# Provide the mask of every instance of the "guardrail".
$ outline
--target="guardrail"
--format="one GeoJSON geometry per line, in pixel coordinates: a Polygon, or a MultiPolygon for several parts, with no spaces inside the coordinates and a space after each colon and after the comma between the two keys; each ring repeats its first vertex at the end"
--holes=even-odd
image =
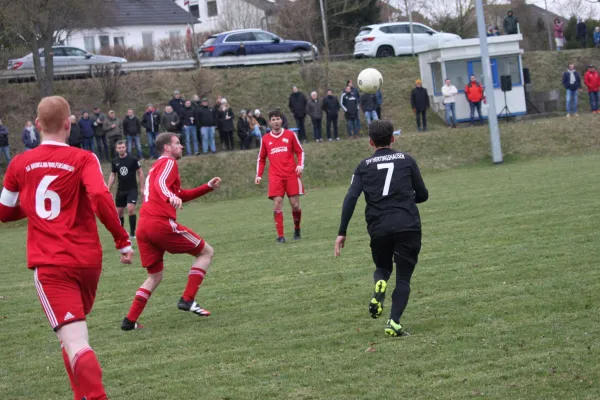
{"type": "MultiPolygon", "coordinates": [[[[314,60],[314,54],[311,51],[303,52],[268,54],[241,56],[209,57],[200,57],[199,62],[201,67],[216,67],[235,66],[262,65],[292,62],[306,62],[314,60]]],[[[194,69],[198,67],[197,61],[193,59],[187,59],[185,60],[174,60],[139,62],[130,62],[121,64],[121,70],[127,72],[157,70],[190,69],[194,69]]],[[[97,65],[74,65],[69,66],[55,66],[54,71],[56,77],[93,76],[97,65]]],[[[17,70],[0,70],[0,81],[4,81],[23,80],[35,78],[35,73],[34,69],[21,69],[17,70]]]]}

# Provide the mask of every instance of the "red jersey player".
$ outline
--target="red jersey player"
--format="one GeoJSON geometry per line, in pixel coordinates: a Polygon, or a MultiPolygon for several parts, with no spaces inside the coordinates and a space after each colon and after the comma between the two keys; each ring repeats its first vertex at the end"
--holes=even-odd
{"type": "Polygon", "coordinates": [[[200,316],[209,316],[210,312],[200,307],[194,299],[212,260],[214,251],[200,236],[190,229],[176,222],[176,211],[182,208],[182,203],[190,201],[210,192],[220,186],[221,181],[218,177],[211,179],[208,183],[194,189],[182,190],[177,162],[182,156],[183,147],[176,133],[162,133],[156,138],[155,146],[161,156],[155,163],[148,173],[143,194],[144,200],[140,213],[140,222],[137,232],[137,239],[142,265],[147,271],[148,277],[137,291],[129,312],[122,322],[121,328],[126,331],[142,328],[136,323],[151,295],[163,278],[163,258],[165,251],[174,254],[190,254],[196,258],[188,275],[188,283],[178,304],[180,310],[191,312],[200,316]]]}
{"type": "Polygon", "coordinates": [[[61,96],[45,97],[38,106],[37,128],[43,132],[43,141],[38,148],[16,156],[10,164],[5,176],[0,201],[0,221],[5,222],[28,218],[27,260],[29,268],[34,271],[34,281],[40,301],[50,323],[61,342],[64,362],[76,400],[107,399],[102,382],[102,370],[94,352],[89,346],[86,316],[92,309],[102,266],[102,250],[96,223],[95,214],[111,233],[121,254],[121,263],[131,264],[132,251],[127,232],[121,227],[113,200],[104,180],[99,162],[95,154],[66,145],[70,130],[70,111],[68,103],[61,96]]]}
{"type": "Polygon", "coordinates": [[[257,172],[255,183],[260,185],[268,157],[270,164],[269,173],[268,196],[274,203],[274,218],[278,236],[276,240],[277,243],[285,243],[282,208],[283,198],[286,193],[291,205],[295,229],[294,240],[299,240],[301,236],[300,224],[301,220],[301,212],[299,196],[304,194],[304,189],[302,184],[301,177],[304,167],[304,151],[297,137],[294,132],[282,128],[281,111],[277,110],[269,112],[269,119],[273,131],[263,137],[257,163],[257,172]],[[293,155],[297,156],[297,163],[293,155]]]}

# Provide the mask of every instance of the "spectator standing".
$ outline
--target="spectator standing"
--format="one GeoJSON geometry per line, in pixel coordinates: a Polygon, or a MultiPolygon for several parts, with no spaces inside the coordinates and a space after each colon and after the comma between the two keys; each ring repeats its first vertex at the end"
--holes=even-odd
{"type": "Polygon", "coordinates": [[[283,112],[278,108],[276,108],[276,111],[280,112],[282,121],[282,127],[285,129],[289,129],[288,119],[287,118],[283,112]]]}
{"type": "Polygon", "coordinates": [[[564,22],[562,21],[558,18],[557,17],[554,21],[554,30],[555,40],[557,48],[557,52],[558,50],[559,52],[564,45],[564,22]]]}
{"type": "Polygon", "coordinates": [[[326,96],[323,101],[323,109],[326,115],[326,132],[328,141],[332,142],[331,129],[331,125],[333,125],[334,135],[335,140],[339,142],[338,127],[338,117],[341,106],[339,101],[337,97],[333,95],[332,89],[329,89],[326,96]]]}
{"type": "Polygon", "coordinates": [[[180,121],[184,119],[183,118],[184,101],[182,97],[180,92],[176,89],[174,92],[174,97],[170,100],[168,104],[172,107],[173,111],[179,116],[180,120],[180,121]]]}
{"type": "Polygon", "coordinates": [[[202,106],[200,98],[197,94],[194,94],[192,98],[192,107],[196,110],[197,110],[202,106]]]}
{"type": "MultiPolygon", "coordinates": [[[[249,126],[249,133],[251,137],[251,138],[255,138],[256,148],[260,148],[261,143],[262,139],[262,135],[259,123],[258,122],[252,111],[249,111],[247,115],[247,119],[249,126]]],[[[251,144],[251,139],[250,142],[251,144]]]]}
{"type": "Polygon", "coordinates": [[[596,114],[599,113],[599,98],[600,80],[600,76],[596,70],[594,65],[589,65],[587,71],[584,76],[584,82],[587,87],[588,91],[590,105],[592,113],[596,114]]]}
{"type": "Polygon", "coordinates": [[[484,96],[484,91],[482,86],[476,79],[475,75],[470,75],[470,81],[465,87],[465,95],[469,104],[470,108],[470,125],[472,126],[474,122],[474,118],[475,110],[477,110],[478,118],[481,126],[483,123],[483,118],[481,114],[482,103],[484,96]]]}
{"type": "Polygon", "coordinates": [[[193,142],[193,154],[199,155],[199,146],[195,118],[196,114],[194,109],[191,104],[191,100],[187,100],[184,104],[184,108],[181,115],[183,127],[183,131],[185,139],[185,145],[188,156],[192,154],[192,149],[191,145],[193,142]]]}
{"type": "Polygon", "coordinates": [[[226,99],[222,99],[220,108],[217,115],[217,125],[220,133],[221,141],[225,143],[227,150],[234,150],[233,138],[234,124],[234,113],[228,103],[226,99]]]}
{"type": "Polygon", "coordinates": [[[4,125],[2,120],[0,117],[0,155],[2,155],[3,154],[7,164],[6,163],[7,167],[11,160],[10,153],[9,141],[8,136],[9,130],[8,132],[8,127],[4,125]]]}
{"type": "Polygon", "coordinates": [[[159,158],[156,152],[155,143],[156,138],[160,131],[160,120],[161,118],[159,112],[154,109],[153,104],[148,104],[145,114],[143,116],[141,124],[146,130],[147,139],[149,148],[150,156],[153,158],[159,158]]]}
{"type": "Polygon", "coordinates": [[[83,143],[83,149],[93,152],[94,150],[94,142],[95,132],[94,121],[90,117],[88,112],[84,111],[81,118],[78,122],[83,143]]]}
{"type": "Polygon", "coordinates": [[[24,129],[22,133],[22,140],[25,147],[25,151],[31,150],[37,147],[40,143],[40,137],[39,132],[35,126],[33,125],[32,121],[27,121],[25,125],[24,129]]]}
{"type": "Polygon", "coordinates": [[[106,117],[100,110],[98,106],[94,107],[92,115],[89,117],[92,119],[94,128],[94,133],[96,141],[96,149],[98,153],[98,158],[103,161],[110,161],[109,154],[107,139],[106,133],[104,129],[104,124],[106,117]]]}
{"type": "Polygon", "coordinates": [[[164,130],[168,132],[179,134],[180,133],[179,129],[179,125],[180,121],[179,116],[174,112],[172,107],[170,105],[165,107],[165,110],[161,118],[161,124],[164,130]]]}
{"type": "Polygon", "coordinates": [[[452,128],[456,128],[456,111],[455,106],[456,96],[458,93],[456,86],[452,85],[451,80],[446,78],[445,84],[442,88],[443,99],[443,103],[445,107],[445,113],[447,126],[452,128]]]}
{"type": "Polygon", "coordinates": [[[70,133],[68,141],[69,146],[80,148],[81,148],[82,140],[80,128],[77,122],[75,114],[70,116],[71,125],[70,129],[70,133]]]}
{"type": "Polygon", "coordinates": [[[365,115],[367,126],[374,120],[378,120],[378,116],[376,112],[377,103],[376,94],[368,94],[364,93],[360,98],[360,104],[361,108],[365,115]]]}
{"type": "Polygon", "coordinates": [[[353,94],[350,86],[347,86],[344,94],[342,97],[341,106],[345,113],[345,117],[347,125],[348,134],[350,138],[357,138],[359,134],[358,113],[358,101],[357,97],[353,94]]]}
{"type": "Polygon", "coordinates": [[[203,98],[200,106],[196,112],[198,125],[200,126],[202,149],[205,154],[210,150],[213,154],[216,153],[215,136],[217,121],[216,111],[208,106],[208,98],[203,98]]]}
{"type": "Polygon", "coordinates": [[[427,110],[430,106],[430,102],[428,93],[426,89],[422,87],[422,82],[419,78],[415,82],[415,86],[411,93],[411,104],[414,114],[415,112],[417,127],[419,132],[428,130],[427,125],[427,119],[426,114],[427,110]],[[422,122],[422,129],[421,126],[421,120],[422,122]]]}
{"type": "Polygon", "coordinates": [[[376,95],[377,103],[377,109],[376,107],[377,114],[379,119],[382,119],[382,112],[381,107],[383,103],[383,98],[382,94],[381,89],[378,89],[375,95],[376,95]]]}
{"type": "MultiPolygon", "coordinates": [[[[347,80],[346,85],[346,87],[350,87],[351,88],[351,92],[356,98],[358,104],[360,104],[360,97],[359,90],[355,87],[353,85],[353,81],[351,80],[347,80]]],[[[356,119],[357,121],[358,131],[360,131],[360,119],[359,114],[357,111],[356,119]]],[[[343,96],[346,92],[345,87],[341,95],[343,96]]],[[[340,103],[342,102],[342,98],[340,96],[340,103]]]]}
{"type": "Polygon", "coordinates": [[[292,86],[292,92],[289,98],[289,108],[295,119],[296,125],[298,129],[298,137],[301,142],[306,143],[307,141],[306,133],[305,128],[305,122],[307,101],[306,97],[303,93],[298,90],[297,86],[292,86]]]}
{"type": "Polygon", "coordinates": [[[123,120],[122,124],[123,128],[123,132],[126,138],[127,142],[127,153],[132,156],[132,145],[134,141],[137,151],[137,159],[142,160],[144,159],[142,150],[141,141],[141,136],[142,130],[141,121],[134,115],[134,111],[131,109],[129,109],[126,116],[123,120]]]}
{"type": "Polygon", "coordinates": [[[103,125],[103,128],[106,134],[110,148],[110,153],[112,158],[116,157],[116,143],[123,139],[122,123],[116,115],[115,110],[110,110],[106,119],[103,125]]]}
{"type": "Polygon", "coordinates": [[[566,90],[566,104],[567,118],[571,117],[571,115],[578,116],[577,112],[578,98],[578,93],[581,88],[581,80],[579,75],[575,68],[574,64],[570,64],[567,71],[564,71],[562,81],[563,85],[566,90]]]}
{"type": "Polygon", "coordinates": [[[579,40],[581,49],[582,48],[586,48],[587,36],[587,26],[586,24],[580,16],[578,20],[576,27],[576,39],[579,40]]]}
{"type": "Polygon", "coordinates": [[[512,10],[509,10],[506,15],[503,22],[504,33],[507,35],[516,34],[518,33],[518,20],[514,15],[512,10]]]}
{"type": "MultiPolygon", "coordinates": [[[[218,118],[218,113],[219,113],[221,106],[222,97],[223,96],[219,95],[216,98],[216,102],[214,106],[213,107],[214,115],[218,118]]],[[[222,151],[226,149],[226,144],[222,139],[219,131],[219,139],[222,151]]],[[[218,119],[217,120],[217,130],[219,130],[218,126],[218,119]]]]}
{"type": "Polygon", "coordinates": [[[311,98],[308,102],[306,108],[307,114],[311,117],[313,128],[313,136],[316,142],[322,142],[322,124],[323,104],[323,100],[319,99],[316,91],[311,92],[311,98]]]}
{"type": "Polygon", "coordinates": [[[260,127],[261,133],[263,135],[267,133],[268,125],[266,119],[262,117],[261,113],[259,109],[256,109],[254,112],[255,117],[260,127]]]}
{"type": "Polygon", "coordinates": [[[240,149],[242,150],[249,149],[250,142],[252,138],[249,133],[250,129],[250,126],[248,121],[247,114],[245,110],[240,110],[240,116],[237,123],[237,133],[240,140],[240,149]]]}

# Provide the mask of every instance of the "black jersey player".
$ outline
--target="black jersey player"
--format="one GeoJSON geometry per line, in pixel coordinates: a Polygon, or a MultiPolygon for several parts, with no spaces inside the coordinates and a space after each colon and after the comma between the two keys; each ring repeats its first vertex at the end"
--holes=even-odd
{"type": "Polygon", "coordinates": [[[355,171],[347,194],[343,204],[341,223],[335,246],[335,255],[339,257],[341,248],[345,245],[347,228],[359,197],[364,191],[366,203],[365,213],[368,232],[371,238],[372,255],[376,268],[374,274],[375,292],[369,304],[369,310],[372,317],[377,318],[381,315],[388,281],[393,271],[393,263],[396,262],[396,286],[392,296],[392,304],[390,316],[385,329],[385,334],[389,336],[402,336],[406,333],[400,323],[400,319],[408,302],[411,277],[418,259],[421,246],[421,223],[417,203],[425,202],[428,198],[428,193],[416,162],[410,155],[392,149],[391,145],[394,140],[392,123],[388,121],[373,121],[369,127],[370,144],[377,149],[372,156],[361,161],[355,171]]]}

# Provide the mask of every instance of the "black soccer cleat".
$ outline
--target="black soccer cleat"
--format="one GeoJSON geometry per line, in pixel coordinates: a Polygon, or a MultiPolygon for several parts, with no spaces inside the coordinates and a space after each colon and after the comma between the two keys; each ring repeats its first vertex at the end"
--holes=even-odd
{"type": "Polygon", "coordinates": [[[181,297],[178,303],[178,309],[184,311],[191,312],[199,316],[202,316],[207,317],[211,315],[211,312],[207,310],[200,307],[194,300],[187,302],[182,298],[181,297]]]}
{"type": "Polygon", "coordinates": [[[285,237],[281,236],[276,239],[276,243],[278,244],[282,244],[286,243],[286,241],[285,237]]]}
{"type": "Polygon", "coordinates": [[[124,331],[128,331],[142,329],[144,325],[139,324],[136,322],[130,321],[128,318],[124,318],[121,325],[121,329],[124,331]]]}
{"type": "Polygon", "coordinates": [[[302,238],[301,235],[301,230],[299,229],[295,229],[294,235],[293,239],[296,240],[300,240],[302,238]]]}

